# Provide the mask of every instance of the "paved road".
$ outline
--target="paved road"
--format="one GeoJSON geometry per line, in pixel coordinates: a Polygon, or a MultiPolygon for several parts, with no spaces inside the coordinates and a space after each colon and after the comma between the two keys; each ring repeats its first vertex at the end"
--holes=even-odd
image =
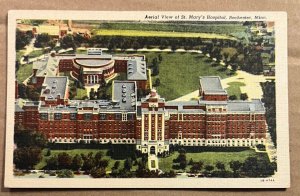
{"type": "Polygon", "coordinates": [[[260,85],[261,82],[265,82],[269,79],[275,79],[275,77],[271,77],[262,75],[255,75],[244,71],[238,70],[235,76],[227,78],[221,80],[222,86],[225,88],[229,87],[229,83],[232,82],[241,82],[245,84],[245,86],[241,86],[240,89],[242,93],[247,93],[249,100],[254,99],[260,99],[263,97],[263,93],[262,89],[260,85]]]}

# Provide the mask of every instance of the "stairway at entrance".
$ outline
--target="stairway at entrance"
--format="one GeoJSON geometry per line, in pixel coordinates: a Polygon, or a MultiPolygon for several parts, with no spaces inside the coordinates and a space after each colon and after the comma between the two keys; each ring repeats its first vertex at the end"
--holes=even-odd
{"type": "Polygon", "coordinates": [[[154,170],[158,170],[159,169],[158,166],[158,159],[156,155],[152,154],[148,156],[148,167],[150,171],[154,170]]]}

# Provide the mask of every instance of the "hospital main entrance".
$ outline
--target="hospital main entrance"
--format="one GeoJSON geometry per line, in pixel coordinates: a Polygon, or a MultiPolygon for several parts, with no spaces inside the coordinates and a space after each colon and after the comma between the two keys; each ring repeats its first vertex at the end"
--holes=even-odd
{"type": "Polygon", "coordinates": [[[154,154],[156,154],[155,150],[155,146],[151,146],[150,149],[150,154],[156,155],[154,154]]]}

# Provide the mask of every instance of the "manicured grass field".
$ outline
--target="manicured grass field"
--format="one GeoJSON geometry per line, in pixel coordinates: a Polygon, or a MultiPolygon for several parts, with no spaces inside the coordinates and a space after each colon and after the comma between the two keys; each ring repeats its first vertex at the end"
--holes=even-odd
{"type": "MultiPolygon", "coordinates": [[[[152,78],[153,83],[157,77],[160,79],[160,85],[156,88],[159,94],[167,100],[172,100],[192,92],[199,88],[199,76],[211,76],[216,75],[222,78],[226,78],[230,72],[229,70],[222,71],[222,68],[219,66],[215,67],[211,66],[211,63],[207,61],[208,59],[207,57],[203,57],[203,55],[194,53],[168,53],[162,52],[161,55],[163,60],[159,65],[159,75],[152,78]]],[[[150,52],[145,54],[148,60],[148,64],[152,62],[152,59],[158,56],[158,53],[150,52]]]]}
{"type": "Polygon", "coordinates": [[[32,74],[32,63],[29,64],[19,65],[19,69],[18,69],[16,74],[17,80],[20,84],[21,83],[26,79],[32,74]]]}
{"type": "Polygon", "coordinates": [[[148,36],[155,37],[193,37],[197,38],[197,37],[209,39],[215,39],[213,38],[220,39],[227,39],[236,40],[234,39],[236,38],[225,35],[212,33],[204,33],[184,32],[178,32],[158,31],[153,31],[133,30],[125,30],[111,29],[113,30],[107,29],[98,29],[93,31],[94,35],[109,36],[135,36],[150,37],[148,36]]]}
{"type": "MultiPolygon", "coordinates": [[[[76,96],[72,99],[76,100],[77,99],[81,99],[79,100],[83,99],[83,97],[87,96],[87,91],[86,89],[76,88],[76,96]]],[[[71,88],[75,86],[75,82],[73,78],[69,77],[69,90],[73,89],[71,88]]],[[[63,76],[70,76],[70,72],[69,74],[69,72],[63,73],[62,72],[58,75],[63,76]]]]}
{"type": "Polygon", "coordinates": [[[172,31],[179,32],[193,32],[210,33],[227,34],[236,33],[240,33],[245,31],[246,27],[241,24],[207,24],[191,23],[185,24],[187,23],[175,23],[177,24],[171,23],[143,23],[129,22],[131,23],[125,22],[111,22],[109,23],[101,23],[99,27],[99,29],[110,29],[129,30],[133,30],[154,31],[169,31],[174,32],[172,31]]]}
{"type": "MultiPolygon", "coordinates": [[[[215,164],[219,161],[225,164],[226,171],[227,170],[231,171],[231,170],[229,165],[230,161],[235,161],[237,160],[241,162],[244,162],[246,158],[250,157],[251,156],[255,156],[261,159],[265,159],[269,160],[266,153],[258,153],[253,150],[248,149],[250,150],[246,150],[237,152],[210,152],[190,153],[186,153],[187,163],[192,158],[194,162],[201,161],[203,161],[204,165],[208,165],[209,164],[214,166],[215,168],[215,164]]],[[[174,152],[171,156],[164,158],[159,158],[159,168],[164,171],[170,171],[172,168],[173,163],[173,159],[176,159],[179,153],[178,152],[174,152]]],[[[186,169],[188,172],[191,166],[189,164],[186,169]]]]}
{"type": "Polygon", "coordinates": [[[110,96],[111,98],[112,92],[112,83],[115,79],[116,80],[122,81],[127,80],[127,74],[125,73],[118,73],[118,75],[113,79],[108,82],[104,88],[105,88],[106,94],[110,96]]]}
{"type": "Polygon", "coordinates": [[[32,52],[28,54],[29,58],[33,58],[38,57],[44,54],[43,50],[36,50],[32,51],[32,52]]]}
{"type": "MultiPolygon", "coordinates": [[[[36,165],[35,168],[36,169],[43,169],[46,165],[46,160],[50,157],[58,154],[64,152],[68,153],[69,155],[73,157],[77,154],[84,154],[86,155],[92,152],[93,153],[93,157],[99,151],[103,153],[103,158],[101,159],[107,159],[109,162],[109,164],[107,168],[106,167],[106,171],[111,171],[114,165],[117,160],[116,160],[112,159],[111,157],[106,155],[106,154],[108,150],[106,149],[74,149],[70,150],[51,150],[51,155],[48,157],[44,156],[46,152],[46,150],[43,150],[43,156],[41,162],[36,165]]],[[[120,165],[119,169],[122,169],[124,166],[124,162],[125,160],[118,160],[119,161],[120,161],[120,165]]],[[[132,170],[134,170],[138,167],[133,165],[132,170]]]]}
{"type": "Polygon", "coordinates": [[[240,89],[241,86],[245,86],[245,84],[241,82],[231,82],[227,84],[230,85],[228,88],[226,88],[227,91],[229,96],[234,95],[236,95],[237,99],[240,99],[241,90],[240,89]]]}
{"type": "MultiPolygon", "coordinates": [[[[76,54],[87,54],[87,50],[84,50],[76,49],[76,54]]],[[[74,54],[74,51],[69,52],[73,54],[74,54]]]]}
{"type": "Polygon", "coordinates": [[[24,50],[18,50],[20,51],[16,51],[16,61],[20,61],[20,60],[24,54],[24,50]]]}
{"type": "Polygon", "coordinates": [[[87,96],[87,91],[88,90],[84,89],[77,88],[77,93],[75,97],[74,96],[74,100],[77,99],[83,99],[83,97],[87,96]]]}

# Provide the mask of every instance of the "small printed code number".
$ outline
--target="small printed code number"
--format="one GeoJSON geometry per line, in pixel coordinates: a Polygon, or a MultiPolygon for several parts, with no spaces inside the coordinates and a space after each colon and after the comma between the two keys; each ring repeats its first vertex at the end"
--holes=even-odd
{"type": "Polygon", "coordinates": [[[275,182],[275,179],[271,178],[267,178],[269,179],[261,179],[261,182],[275,182]]]}

